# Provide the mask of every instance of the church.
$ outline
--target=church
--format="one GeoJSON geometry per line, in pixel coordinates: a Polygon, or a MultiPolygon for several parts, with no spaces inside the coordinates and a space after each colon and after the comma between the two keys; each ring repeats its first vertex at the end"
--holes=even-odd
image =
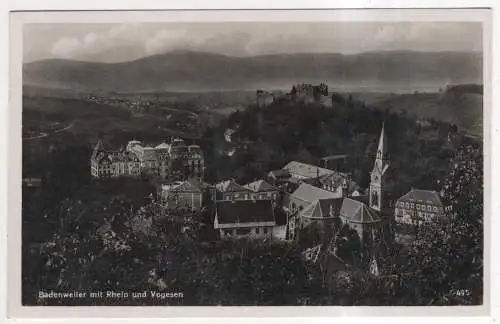
{"type": "Polygon", "coordinates": [[[371,172],[369,189],[367,195],[353,195],[349,196],[343,195],[339,197],[319,197],[303,209],[295,211],[289,216],[287,236],[291,239],[295,239],[299,231],[313,224],[319,225],[320,228],[326,228],[338,231],[341,227],[346,225],[357,232],[361,242],[365,241],[369,238],[373,238],[376,232],[383,230],[383,224],[389,220],[391,214],[389,201],[386,188],[386,178],[389,165],[384,125],[383,124],[379,140],[373,168],[371,172]]]}

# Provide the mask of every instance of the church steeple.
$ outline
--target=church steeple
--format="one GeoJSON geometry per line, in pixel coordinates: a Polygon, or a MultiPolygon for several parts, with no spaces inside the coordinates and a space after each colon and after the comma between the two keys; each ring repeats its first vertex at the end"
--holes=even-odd
{"type": "Polygon", "coordinates": [[[385,186],[384,176],[389,166],[387,159],[387,142],[385,134],[385,124],[383,123],[376,154],[376,157],[373,169],[371,173],[370,191],[369,195],[370,207],[375,210],[379,211],[383,208],[384,196],[384,184],[385,186]]]}
{"type": "Polygon", "coordinates": [[[379,158],[384,160],[387,158],[386,145],[385,128],[385,124],[383,121],[381,133],[380,135],[379,142],[377,150],[377,159],[379,159],[379,158]]]}

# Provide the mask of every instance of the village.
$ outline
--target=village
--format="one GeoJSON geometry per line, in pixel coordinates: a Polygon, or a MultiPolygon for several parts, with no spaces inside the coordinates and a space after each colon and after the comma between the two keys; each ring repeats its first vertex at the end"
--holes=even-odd
{"type": "MultiPolygon", "coordinates": [[[[413,188],[401,197],[393,197],[386,187],[385,178],[390,162],[384,125],[382,124],[368,189],[361,188],[351,178],[349,173],[328,169],[329,165],[338,166],[346,156],[341,155],[323,158],[321,166],[295,161],[291,161],[278,170],[270,170],[265,178],[240,185],[232,178],[212,185],[203,181],[204,160],[202,148],[196,145],[187,145],[182,139],[174,138],[170,142],[154,146],[145,146],[139,141],[130,141],[126,147],[118,151],[106,151],[101,141],[95,146],[91,159],[91,170],[93,178],[108,178],[149,176],[157,189],[157,195],[151,197],[152,201],[158,201],[161,207],[159,213],[192,223],[192,215],[201,213],[210,214],[210,227],[217,235],[220,240],[235,240],[244,238],[252,240],[265,240],[284,244],[301,242],[304,258],[313,262],[327,258],[334,259],[333,266],[341,270],[349,266],[337,254],[337,241],[340,231],[349,231],[355,235],[365,251],[371,251],[369,270],[372,274],[379,275],[375,251],[381,246],[390,246],[394,243],[407,244],[413,240],[418,226],[444,220],[450,213],[450,206],[444,206],[442,200],[443,192],[413,188]]],[[[230,141],[230,135],[226,134],[226,141],[230,141]]]]}

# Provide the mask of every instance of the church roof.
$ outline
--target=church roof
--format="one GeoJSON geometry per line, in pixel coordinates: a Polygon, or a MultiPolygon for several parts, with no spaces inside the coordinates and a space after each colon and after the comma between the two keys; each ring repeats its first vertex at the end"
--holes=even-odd
{"type": "Polygon", "coordinates": [[[334,171],[316,166],[296,161],[292,161],[282,168],[288,170],[292,175],[299,176],[305,178],[313,178],[324,175],[334,173],[334,171]]]}
{"type": "Polygon", "coordinates": [[[311,203],[318,199],[326,199],[337,198],[336,194],[332,192],[315,187],[306,183],[302,183],[292,194],[293,197],[306,201],[311,203]]]}
{"type": "Polygon", "coordinates": [[[417,189],[413,189],[398,199],[398,201],[408,201],[423,202],[431,204],[440,206],[442,203],[438,193],[435,191],[417,189]]]}
{"type": "Polygon", "coordinates": [[[378,222],[379,219],[375,212],[370,209],[367,205],[362,202],[352,199],[348,198],[344,198],[340,212],[340,216],[344,217],[351,222],[361,223],[365,223],[378,222]]]}
{"type": "Polygon", "coordinates": [[[254,192],[261,192],[275,191],[279,190],[267,182],[263,180],[258,180],[243,186],[253,191],[254,192]]]}
{"type": "Polygon", "coordinates": [[[318,199],[316,200],[301,211],[301,216],[307,218],[329,218],[334,217],[339,215],[340,209],[342,205],[343,198],[332,198],[328,199],[318,199]]]}
{"type": "Polygon", "coordinates": [[[378,145],[377,152],[381,152],[383,157],[385,157],[387,153],[387,142],[385,134],[385,123],[383,123],[378,145]]]}
{"type": "Polygon", "coordinates": [[[227,180],[216,184],[216,189],[221,192],[232,192],[249,191],[249,189],[242,186],[237,183],[233,180],[227,180]]]}

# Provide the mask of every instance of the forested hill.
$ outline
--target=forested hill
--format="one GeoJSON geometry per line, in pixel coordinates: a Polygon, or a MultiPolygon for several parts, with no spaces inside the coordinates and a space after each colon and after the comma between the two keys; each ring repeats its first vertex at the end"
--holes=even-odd
{"type": "Polygon", "coordinates": [[[321,157],[332,154],[349,154],[348,167],[355,180],[363,187],[368,186],[369,174],[372,168],[379,134],[384,120],[388,144],[388,150],[390,157],[390,176],[391,190],[397,195],[413,186],[429,189],[441,189],[436,180],[444,177],[448,169],[448,159],[452,153],[451,148],[447,141],[448,133],[456,131],[456,127],[452,127],[448,124],[431,120],[428,126],[419,126],[412,118],[393,113],[368,108],[354,101],[335,104],[334,108],[280,101],[262,109],[251,108],[242,112],[233,113],[225,122],[215,129],[208,129],[205,135],[205,146],[208,180],[214,181],[232,177],[243,183],[263,176],[270,170],[280,168],[289,161],[296,160],[316,164],[321,157]],[[225,143],[223,133],[228,128],[236,129],[232,143],[225,143]],[[235,149],[233,156],[228,156],[227,152],[235,149]]]}
{"type": "Polygon", "coordinates": [[[281,89],[299,81],[311,83],[327,82],[331,87],[350,88],[369,85],[393,88],[401,87],[414,89],[423,85],[436,88],[451,83],[461,83],[480,82],[482,78],[482,54],[471,52],[429,52],[395,51],[370,52],[348,55],[333,53],[311,54],[313,53],[268,55],[248,57],[234,57],[200,52],[176,51],[147,57],[138,60],[114,64],[53,59],[23,64],[23,84],[28,85],[84,91],[151,91],[155,90],[168,91],[187,91],[271,88],[281,89]]]}
{"type": "Polygon", "coordinates": [[[406,113],[413,116],[428,117],[456,124],[460,128],[479,138],[483,135],[483,90],[481,85],[467,84],[449,87],[442,92],[428,93],[418,93],[393,95],[371,103],[373,106],[381,108],[388,109],[393,112],[406,113]]]}

